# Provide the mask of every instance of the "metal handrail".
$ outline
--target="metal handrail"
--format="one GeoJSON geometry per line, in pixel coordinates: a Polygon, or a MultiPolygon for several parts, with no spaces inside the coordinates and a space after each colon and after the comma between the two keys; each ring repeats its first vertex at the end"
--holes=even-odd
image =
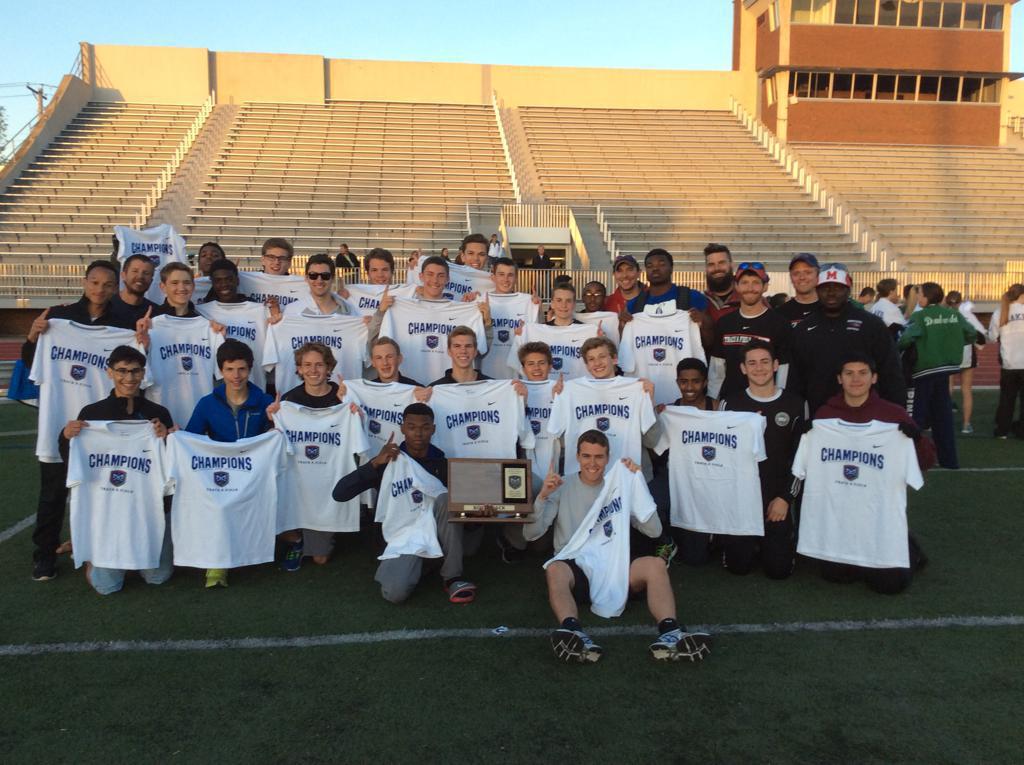
{"type": "Polygon", "coordinates": [[[504,125],[502,114],[502,105],[497,96],[496,92],[492,90],[492,104],[506,162],[509,171],[514,194],[517,202],[522,202],[522,196],[517,175],[504,125]]]}
{"type": "Polygon", "coordinates": [[[590,261],[589,254],[577,221],[573,211],[569,208],[568,215],[568,226],[570,234],[570,238],[573,244],[581,265],[583,269],[590,269],[590,261]]]}

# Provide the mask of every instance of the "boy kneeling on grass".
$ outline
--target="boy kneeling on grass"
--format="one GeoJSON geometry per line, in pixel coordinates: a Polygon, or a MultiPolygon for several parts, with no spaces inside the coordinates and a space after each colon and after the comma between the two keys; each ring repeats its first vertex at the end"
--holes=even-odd
{"type": "Polygon", "coordinates": [[[536,540],[553,524],[555,556],[545,564],[549,602],[560,626],[550,634],[551,645],[556,657],[567,662],[598,662],[604,652],[583,630],[578,617],[578,603],[590,602],[592,612],[607,618],[621,615],[628,598],[646,593],[648,609],[656,621],[659,637],[648,647],[655,660],[701,660],[710,653],[710,635],[688,632],[677,622],[674,596],[664,560],[653,555],[654,542],[662,533],[662,526],[637,464],[627,458],[609,468],[609,441],[599,430],[588,430],[579,436],[576,453],[580,472],[561,478],[552,466],[534,503],[534,520],[523,527],[526,540],[536,540]]]}

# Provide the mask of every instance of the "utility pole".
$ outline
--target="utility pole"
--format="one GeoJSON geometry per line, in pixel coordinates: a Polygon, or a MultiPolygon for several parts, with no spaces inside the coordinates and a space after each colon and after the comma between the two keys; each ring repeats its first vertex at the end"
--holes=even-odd
{"type": "Polygon", "coordinates": [[[44,102],[46,98],[43,87],[41,84],[37,88],[33,88],[30,84],[26,84],[27,89],[36,96],[37,104],[37,117],[41,117],[44,107],[44,102]]]}

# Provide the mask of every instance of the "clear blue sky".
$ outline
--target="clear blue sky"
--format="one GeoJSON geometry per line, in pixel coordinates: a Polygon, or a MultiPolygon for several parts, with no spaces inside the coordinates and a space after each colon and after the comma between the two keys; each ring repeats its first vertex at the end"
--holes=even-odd
{"type": "MultiPolygon", "coordinates": [[[[0,85],[30,81],[57,85],[76,57],[79,42],[197,47],[219,50],[318,54],[333,58],[347,58],[536,65],[728,70],[731,62],[732,0],[589,0],[518,0],[511,2],[448,0],[311,0],[248,0],[244,3],[221,0],[53,2],[49,0],[6,0],[3,15],[4,58],[0,64],[0,85]]],[[[0,104],[7,109],[10,135],[34,114],[34,99],[20,86],[0,88],[0,104]]],[[[1013,70],[1024,71],[1024,11],[1019,3],[1013,13],[1013,70]]]]}

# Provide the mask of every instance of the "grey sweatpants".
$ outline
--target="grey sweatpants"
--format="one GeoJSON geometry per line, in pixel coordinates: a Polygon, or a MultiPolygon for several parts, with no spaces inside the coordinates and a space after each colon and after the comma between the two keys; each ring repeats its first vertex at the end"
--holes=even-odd
{"type": "MultiPolygon", "coordinates": [[[[447,494],[436,503],[435,511],[438,539],[443,555],[440,576],[442,580],[458,577],[463,573],[463,555],[472,555],[479,549],[483,533],[482,525],[468,532],[465,528],[466,524],[449,522],[447,494]]],[[[412,555],[403,555],[398,558],[380,561],[374,580],[381,585],[381,593],[385,600],[394,603],[403,603],[411,594],[422,577],[424,558],[412,555]]]]}

